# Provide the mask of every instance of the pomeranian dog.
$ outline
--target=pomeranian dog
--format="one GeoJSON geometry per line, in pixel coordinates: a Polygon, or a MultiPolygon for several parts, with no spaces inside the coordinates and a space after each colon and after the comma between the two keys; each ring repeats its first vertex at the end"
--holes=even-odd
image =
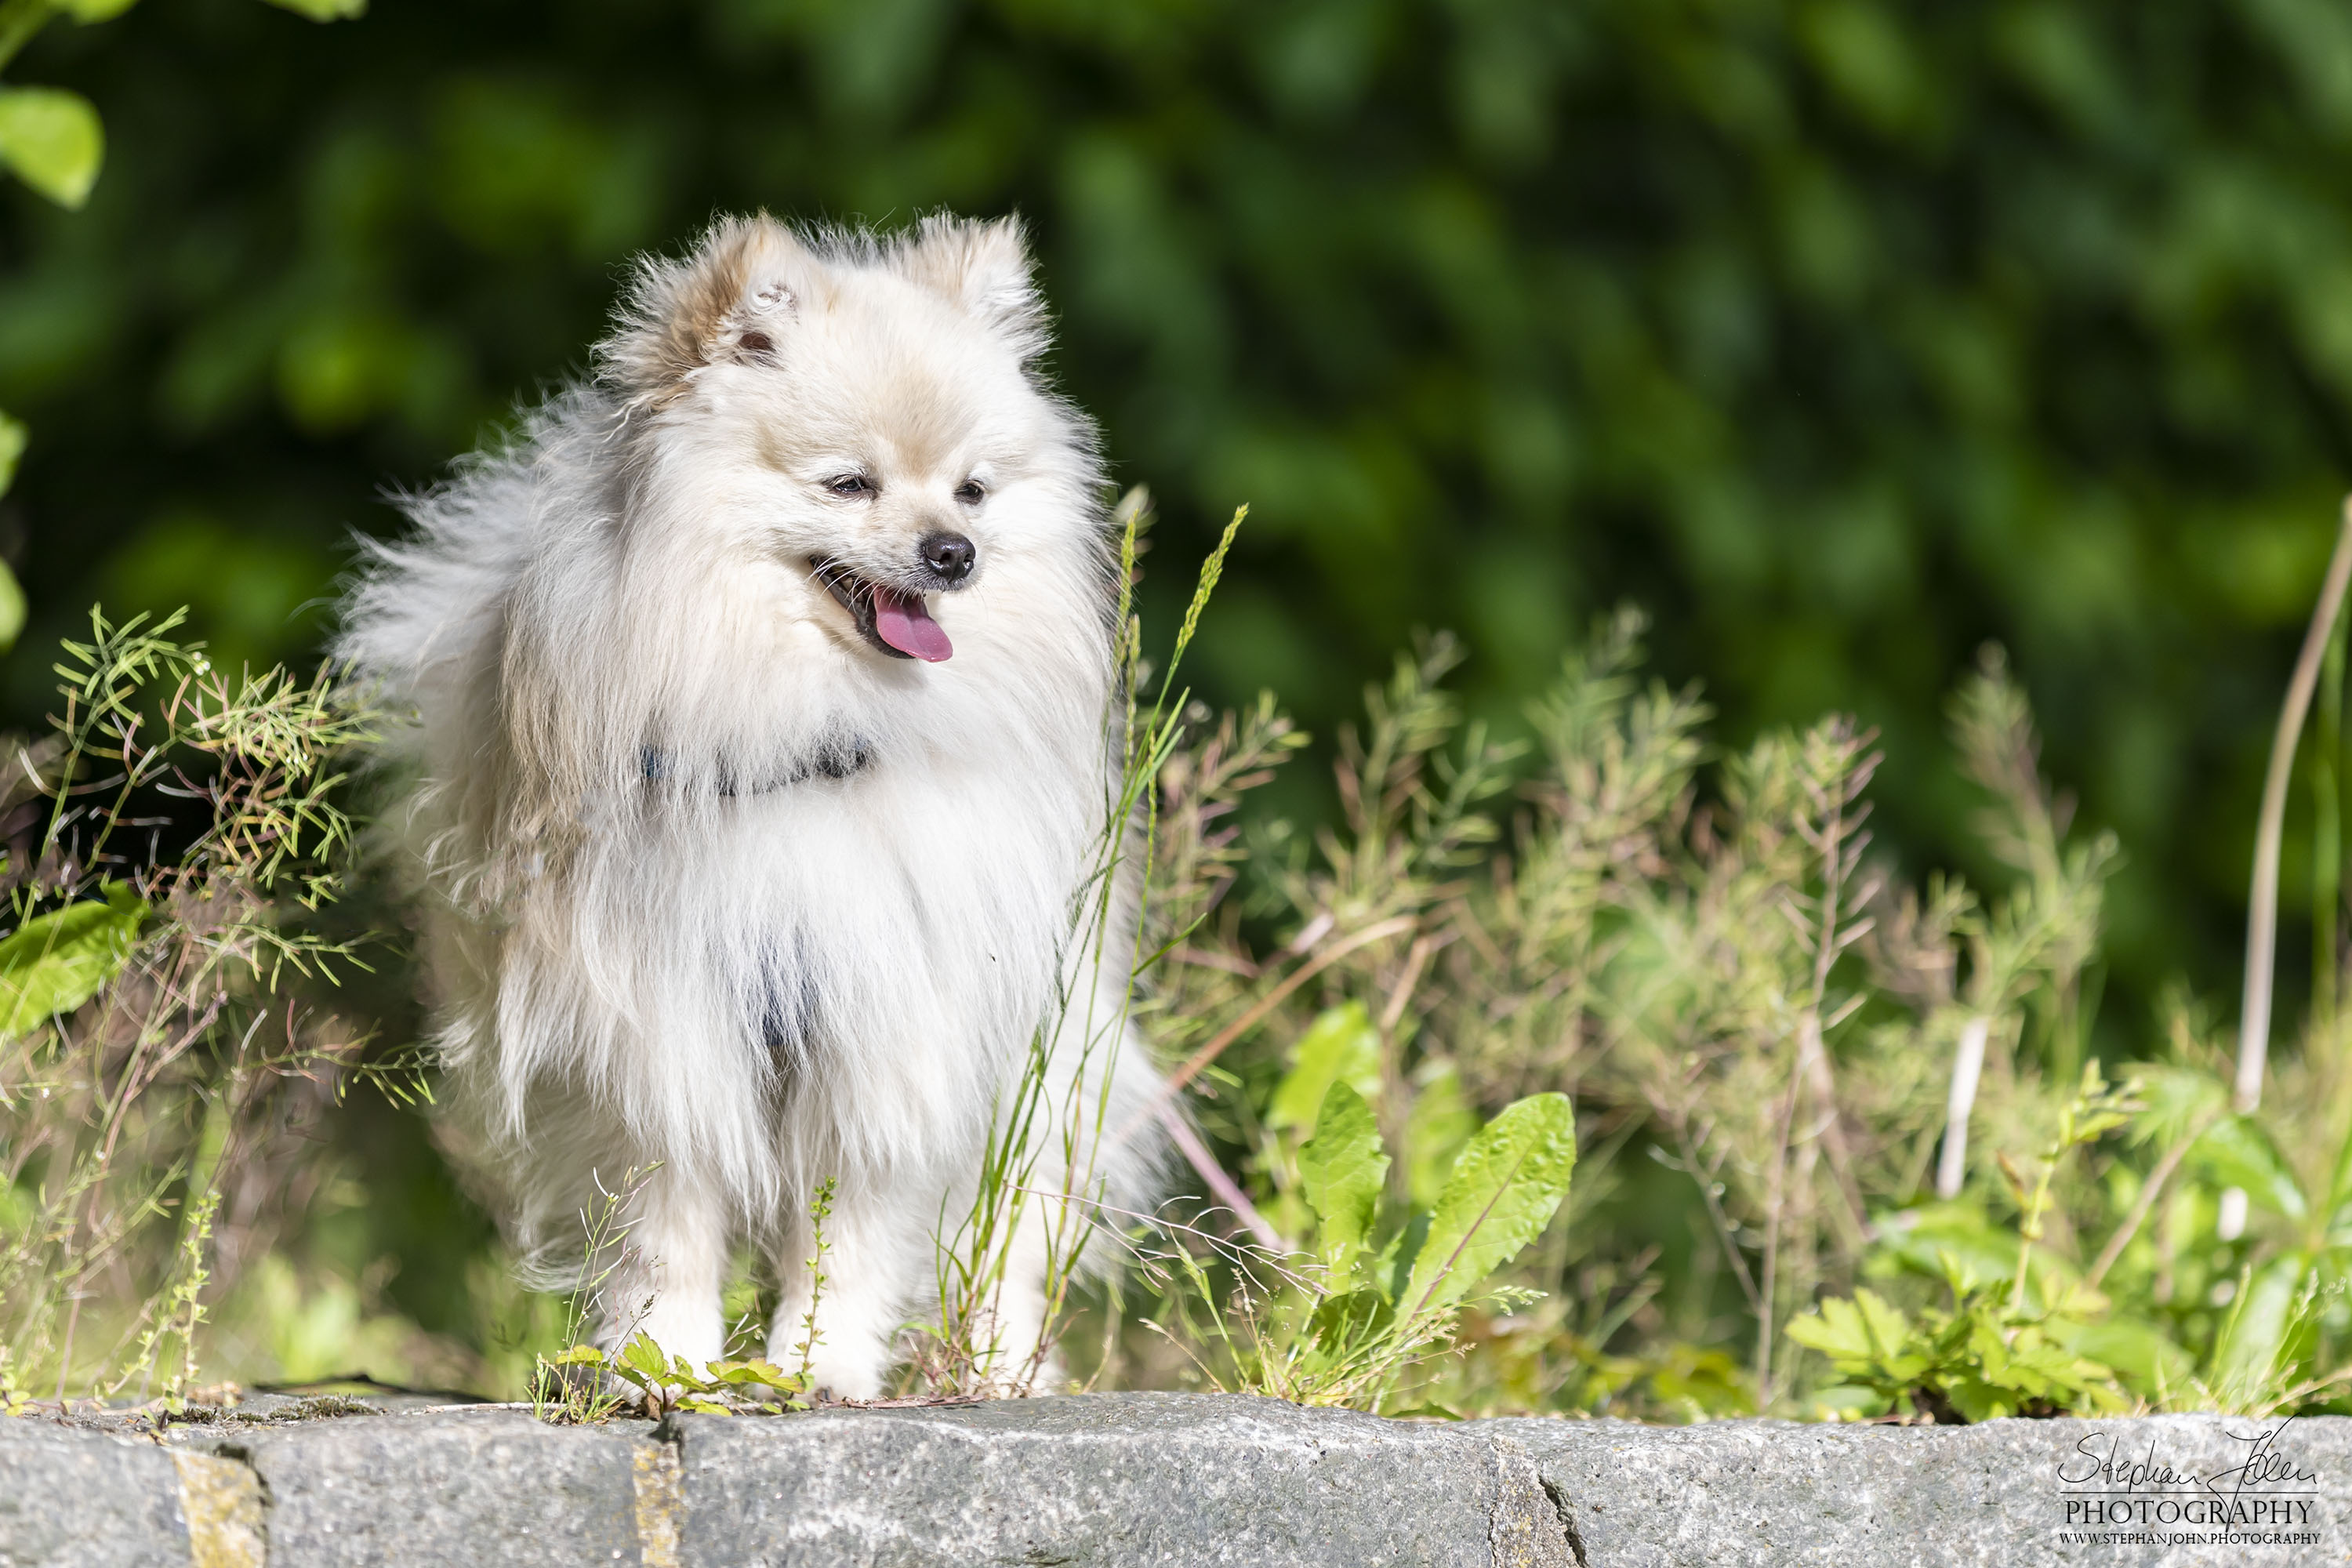
{"type": "MultiPolygon", "coordinates": [[[[1108,1126],[1146,1122],[1160,1085],[1126,1024],[1132,885],[1090,939],[1079,910],[1113,804],[1116,564],[1093,426],[1040,378],[1048,329],[1017,224],[932,217],[901,237],[796,231],[764,216],[719,222],[686,260],[644,260],[591,378],[552,397],[508,448],[468,459],[443,487],[404,501],[414,535],[372,550],[347,601],[340,650],[405,717],[386,745],[398,801],[386,824],[412,876],[456,1142],[530,1259],[581,1259],[580,1217],[637,1171],[599,1334],[609,1347],[638,1331],[698,1365],[723,1354],[722,1289],[737,1246],[765,1254],[781,1292],[769,1352],[845,1397],[880,1393],[910,1321],[937,1308],[937,1239],[970,1210],[988,1139],[1040,1028],[1055,1040],[1045,1101],[1064,1117],[1029,1186],[1139,1206],[1159,1155],[1141,1145],[1064,1163],[1108,1126]],[[836,1184],[812,1337],[810,1201],[828,1178],[836,1184]]],[[[1037,1366],[1053,1205],[1031,1203],[980,1353],[1001,1369],[1037,1366]]]]}

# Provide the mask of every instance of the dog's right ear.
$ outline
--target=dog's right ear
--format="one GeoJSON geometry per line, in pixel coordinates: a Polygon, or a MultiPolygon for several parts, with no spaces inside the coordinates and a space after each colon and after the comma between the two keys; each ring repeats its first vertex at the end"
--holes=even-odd
{"type": "Polygon", "coordinates": [[[814,279],[814,259],[789,228],[762,213],[749,218],[720,218],[689,256],[681,260],[648,258],[640,262],[621,311],[619,330],[597,351],[602,374],[619,386],[629,405],[659,406],[683,390],[698,372],[717,363],[775,363],[778,332],[787,324],[814,279]]]}

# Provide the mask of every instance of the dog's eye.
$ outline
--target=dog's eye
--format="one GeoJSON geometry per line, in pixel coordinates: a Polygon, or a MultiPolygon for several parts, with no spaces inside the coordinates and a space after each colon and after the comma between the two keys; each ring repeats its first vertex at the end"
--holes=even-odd
{"type": "Polygon", "coordinates": [[[826,482],[827,488],[835,495],[852,498],[873,493],[875,487],[864,475],[850,474],[837,477],[826,482]]]}
{"type": "Polygon", "coordinates": [[[983,487],[975,480],[968,480],[955,491],[956,499],[968,505],[976,505],[984,499],[985,492],[983,487]]]}

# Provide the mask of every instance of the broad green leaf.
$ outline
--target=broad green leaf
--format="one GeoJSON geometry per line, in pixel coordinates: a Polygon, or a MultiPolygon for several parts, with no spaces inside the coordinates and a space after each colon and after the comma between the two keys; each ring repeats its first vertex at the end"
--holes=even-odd
{"type": "Polygon", "coordinates": [[[1573,1111],[1567,1096],[1554,1092],[1528,1097],[1508,1106],[1473,1139],[1457,1160],[1432,1213],[1428,1235],[1415,1258],[1400,1307],[1410,1316],[1457,1302],[1542,1233],[1569,1191],[1576,1153],[1573,1111]]]}
{"type": "Polygon", "coordinates": [[[53,1016],[69,1011],[90,998],[126,964],[150,906],[124,883],[106,882],[103,900],[80,902],[28,921],[0,943],[0,1041],[22,1036],[53,1016]]]}
{"type": "Polygon", "coordinates": [[[677,1400],[675,1406],[678,1411],[725,1416],[731,1416],[734,1413],[725,1405],[706,1398],[687,1394],[677,1400]]]}
{"type": "Polygon", "coordinates": [[[1475,1113],[1463,1100],[1458,1073],[1448,1064],[1429,1074],[1419,1086],[1404,1129],[1402,1155],[1407,1164],[1409,1195],[1415,1206],[1433,1206],[1446,1174],[1464,1146],[1478,1127],[1475,1113]]]}
{"type": "Polygon", "coordinates": [[[131,8],[138,0],[60,0],[61,8],[75,21],[83,25],[92,25],[112,19],[131,8]]]}
{"type": "Polygon", "coordinates": [[[67,208],[81,207],[104,162],[103,129],[94,107],[79,94],[58,89],[30,87],[0,89],[0,158],[26,185],[67,208]]]}
{"type": "Polygon", "coordinates": [[[365,13],[367,0],[268,0],[271,4],[320,23],[356,18],[365,13]]]}
{"type": "Polygon", "coordinates": [[[1332,1085],[1322,1104],[1312,1139],[1299,1151],[1298,1163],[1303,1190],[1319,1222],[1319,1250],[1333,1277],[1333,1289],[1343,1289],[1370,1236],[1390,1159],[1383,1150],[1373,1113],[1361,1096],[1343,1082],[1332,1085]]]}
{"type": "Polygon", "coordinates": [[[709,1363],[705,1381],[713,1385],[756,1385],[788,1391],[798,1391],[801,1380],[764,1358],[740,1361],[722,1361],[709,1363]]]}
{"type": "Polygon", "coordinates": [[[2221,1119],[2200,1138],[2189,1155],[2193,1164],[2217,1186],[2244,1188],[2252,1200],[2292,1218],[2302,1218],[2307,1208],[2305,1198],[2292,1171],[2263,1127],[2251,1117],[2235,1115],[2221,1119]]]}
{"type": "Polygon", "coordinates": [[[1367,1100],[1377,1097],[1380,1083],[1379,1038],[1362,1003],[1350,1002],[1326,1011],[1308,1028],[1292,1050],[1293,1066],[1276,1088],[1269,1104],[1267,1124],[1277,1129],[1311,1127],[1328,1090],[1335,1082],[1347,1082],[1367,1100]]]}
{"type": "Polygon", "coordinates": [[[602,1350],[593,1345],[575,1345],[554,1356],[547,1358],[548,1364],[555,1366],[580,1365],[601,1366],[606,1364],[606,1357],[602,1350]]]}
{"type": "Polygon", "coordinates": [[[16,468],[27,443],[27,432],[25,425],[0,412],[0,494],[5,494],[12,485],[16,468]]]}
{"type": "Polygon", "coordinates": [[[671,1370],[666,1356],[651,1337],[640,1331],[631,1339],[613,1364],[614,1370],[646,1387],[670,1380],[671,1370]]]}

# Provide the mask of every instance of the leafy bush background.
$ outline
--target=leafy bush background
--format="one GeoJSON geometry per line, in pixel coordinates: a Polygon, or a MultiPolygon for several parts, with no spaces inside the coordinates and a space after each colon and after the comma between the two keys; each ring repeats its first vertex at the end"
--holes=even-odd
{"type": "MultiPolygon", "coordinates": [[[[0,549],[26,584],[33,624],[0,672],[7,721],[28,726],[48,704],[47,651],[100,598],[118,615],[187,602],[224,665],[311,648],[349,529],[391,529],[381,487],[425,482],[535,387],[580,366],[630,252],[678,243],[716,208],[898,220],[931,205],[1028,214],[1064,333],[1058,374],[1103,421],[1120,473],[1160,492],[1161,560],[1197,560],[1234,502],[1254,508],[1193,671],[1220,704],[1270,686],[1325,740],[1416,625],[1453,626],[1468,640],[1467,700],[1509,727],[1599,608],[1630,597],[1654,610],[1660,669],[1706,679],[1725,745],[1839,708],[1884,731],[1880,847],[1987,877],[1941,734],[1943,700],[1984,638],[2006,643],[2049,735],[2044,764],[2123,845],[2092,1032],[2129,1056],[2168,976],[2230,995],[2263,744],[2345,482],[2352,337],[2352,16],[2322,0],[1908,5],[1737,0],[1272,4],[1214,0],[390,4],[333,30],[239,0],[176,0],[95,28],[49,27],[10,73],[87,92],[107,118],[110,167],[79,214],[0,185],[0,403],[33,429],[19,484],[0,505],[0,549]]],[[[478,1309],[478,1260],[448,1238],[480,1232],[409,1121],[358,1103],[338,1124],[352,1175],[317,1212],[314,1245],[426,1327],[458,1331],[478,1309]]],[[[1334,809],[1322,772],[1294,766],[1267,792],[1293,813],[1334,809]]],[[[2311,861],[2290,820],[2288,907],[2311,861]]],[[[1150,583],[1160,626],[1186,572],[1150,583]]]]}

